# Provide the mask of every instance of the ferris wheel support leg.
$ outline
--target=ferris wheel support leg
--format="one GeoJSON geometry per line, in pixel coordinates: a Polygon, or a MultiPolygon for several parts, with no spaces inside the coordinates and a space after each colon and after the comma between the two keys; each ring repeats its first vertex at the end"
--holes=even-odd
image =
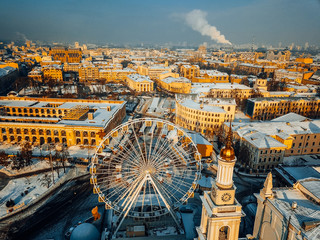
{"type": "Polygon", "coordinates": [[[120,218],[121,219],[112,237],[113,239],[116,238],[116,234],[119,230],[124,220],[128,214],[133,204],[137,199],[142,188],[144,184],[147,179],[147,177],[146,175],[139,185],[136,190],[133,197],[132,201],[128,202],[129,203],[131,204],[127,205],[126,205],[124,209],[125,211],[124,215],[120,214],[119,219],[117,221],[117,223],[120,218]]]}
{"type": "Polygon", "coordinates": [[[156,184],[153,180],[151,176],[148,174],[147,176],[148,178],[152,183],[156,190],[159,194],[164,203],[168,210],[175,222],[177,226],[180,233],[181,235],[184,232],[179,220],[177,216],[172,208],[156,184]]]}

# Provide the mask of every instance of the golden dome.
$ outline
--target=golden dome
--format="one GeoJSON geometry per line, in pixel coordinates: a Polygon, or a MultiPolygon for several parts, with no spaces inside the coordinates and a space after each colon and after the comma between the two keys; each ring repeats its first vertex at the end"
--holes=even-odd
{"type": "Polygon", "coordinates": [[[226,146],[222,148],[220,152],[220,156],[223,160],[230,161],[234,160],[235,158],[235,153],[233,148],[231,147],[226,146]]]}
{"type": "Polygon", "coordinates": [[[220,157],[225,160],[227,161],[231,161],[235,159],[235,154],[234,150],[232,146],[232,126],[230,121],[230,126],[228,135],[226,141],[226,146],[221,149],[220,153],[220,157]]]}

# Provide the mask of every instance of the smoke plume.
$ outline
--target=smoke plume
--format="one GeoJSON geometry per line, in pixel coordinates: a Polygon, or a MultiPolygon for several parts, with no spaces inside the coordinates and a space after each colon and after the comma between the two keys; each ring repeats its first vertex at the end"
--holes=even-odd
{"type": "Polygon", "coordinates": [[[18,32],[16,32],[17,35],[26,42],[27,41],[29,41],[26,36],[25,34],[18,32]]]}
{"type": "Polygon", "coordinates": [[[199,32],[200,34],[204,36],[208,36],[213,40],[219,43],[232,45],[231,44],[231,42],[226,39],[215,26],[211,26],[206,19],[207,13],[198,9],[195,9],[185,15],[185,20],[188,25],[194,30],[199,32]]]}

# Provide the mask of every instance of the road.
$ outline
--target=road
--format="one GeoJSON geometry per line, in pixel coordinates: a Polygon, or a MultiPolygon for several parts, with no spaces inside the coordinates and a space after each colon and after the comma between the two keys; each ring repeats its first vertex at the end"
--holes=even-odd
{"type": "Polygon", "coordinates": [[[65,239],[64,235],[70,227],[76,225],[79,221],[83,221],[91,216],[91,209],[97,205],[99,206],[99,212],[103,207],[97,200],[97,195],[92,194],[92,188],[89,183],[89,177],[84,178],[69,182],[62,187],[59,191],[52,195],[42,207],[33,215],[25,219],[9,224],[7,239],[14,239],[37,240],[50,239],[61,240],[65,239]]]}

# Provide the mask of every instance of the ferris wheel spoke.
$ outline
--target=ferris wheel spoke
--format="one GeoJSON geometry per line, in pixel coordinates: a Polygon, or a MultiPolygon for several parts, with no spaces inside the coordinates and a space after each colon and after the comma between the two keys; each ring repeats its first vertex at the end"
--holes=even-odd
{"type": "Polygon", "coordinates": [[[139,181],[142,179],[138,178],[132,183],[132,185],[125,190],[126,191],[121,194],[119,194],[119,196],[113,201],[116,206],[123,198],[127,197],[127,193],[129,197],[129,195],[135,188],[139,183],[139,181]]]}
{"type": "MultiPolygon", "coordinates": [[[[144,159],[143,153],[138,139],[136,134],[134,130],[134,128],[133,130],[134,136],[138,147],[139,147],[140,152],[139,156],[140,155],[144,162],[145,163],[146,163],[146,159],[144,159]]],[[[130,126],[133,128],[132,125],[130,126]]]]}
{"type": "MultiPolygon", "coordinates": [[[[139,155],[135,148],[132,146],[133,150],[134,150],[133,152],[128,149],[126,148],[128,147],[123,146],[123,149],[125,149],[127,154],[133,159],[135,160],[137,158],[135,157],[139,155]],[[136,156],[134,154],[135,152],[136,156]]],[[[119,148],[117,148],[119,154],[122,153],[121,149],[119,148]]],[[[117,155],[115,156],[113,157],[116,158],[117,158],[118,155],[117,155]]],[[[128,141],[129,145],[131,142],[132,141],[128,141]]],[[[137,162],[137,165],[139,165],[139,162],[137,162]]],[[[120,142],[119,143],[120,145],[120,142]]]]}
{"type": "Polygon", "coordinates": [[[174,193],[179,192],[182,196],[180,198],[186,194],[186,192],[181,190],[179,185],[178,187],[175,183],[174,185],[167,182],[166,180],[164,181],[168,183],[165,184],[170,187],[168,188],[169,187],[165,188],[163,189],[165,189],[171,194],[169,195],[176,196],[176,194],[174,193]],[[171,189],[172,189],[172,191],[168,190],[171,189]]]}

